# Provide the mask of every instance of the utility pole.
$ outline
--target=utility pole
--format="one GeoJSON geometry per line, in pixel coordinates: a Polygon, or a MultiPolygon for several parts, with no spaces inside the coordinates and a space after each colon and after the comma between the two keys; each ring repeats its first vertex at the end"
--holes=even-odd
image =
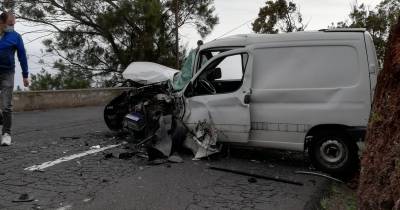
{"type": "Polygon", "coordinates": [[[179,52],[179,0],[175,0],[175,38],[176,44],[175,42],[176,59],[176,69],[180,69],[179,52]]]}

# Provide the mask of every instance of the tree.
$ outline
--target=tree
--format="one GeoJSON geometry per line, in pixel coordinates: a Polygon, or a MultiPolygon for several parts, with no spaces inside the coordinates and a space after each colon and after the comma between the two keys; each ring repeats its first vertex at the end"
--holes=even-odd
{"type": "Polygon", "coordinates": [[[275,1],[267,1],[265,7],[261,8],[259,12],[258,17],[253,23],[253,31],[257,33],[261,33],[274,34],[281,32],[286,32],[303,31],[307,27],[303,23],[303,19],[301,14],[295,3],[291,1],[281,0],[277,0],[275,1]]]}
{"type": "MultiPolygon", "coordinates": [[[[40,73],[35,74],[31,74],[31,83],[30,90],[36,91],[39,90],[51,90],[74,89],[81,89],[90,88],[92,82],[90,78],[84,78],[86,77],[80,73],[82,72],[76,72],[70,71],[64,72],[62,71],[55,74],[51,74],[43,68],[40,73]]],[[[62,62],[60,62],[56,65],[62,65],[62,62]]],[[[60,69],[64,69],[61,66],[60,69]]]]}
{"type": "Polygon", "coordinates": [[[366,141],[367,147],[363,155],[359,191],[359,208],[365,210],[400,210],[400,128],[399,124],[400,120],[400,101],[399,97],[400,93],[400,20],[393,29],[388,41],[386,55],[383,69],[380,73],[378,79],[371,117],[368,128],[366,141]]]}
{"type": "MultiPolygon", "coordinates": [[[[62,58],[64,71],[81,72],[86,75],[110,77],[115,81],[121,80],[121,72],[133,61],[148,61],[155,62],[169,66],[174,66],[176,52],[174,52],[175,41],[173,37],[174,23],[172,4],[173,0],[42,0],[31,0],[29,1],[18,1],[15,7],[18,17],[23,20],[46,26],[48,34],[51,38],[44,41],[47,51],[62,58]]],[[[211,32],[218,19],[214,14],[213,0],[203,0],[199,1],[187,0],[181,0],[179,13],[180,17],[179,27],[188,24],[194,24],[201,35],[206,35],[211,32]]],[[[61,67],[55,63],[56,68],[61,67]]]]}
{"type": "Polygon", "coordinates": [[[186,24],[190,24],[193,25],[201,36],[203,38],[211,32],[216,24],[218,24],[219,19],[215,14],[214,16],[215,9],[213,5],[214,0],[202,0],[198,1],[194,0],[166,0],[162,2],[164,2],[166,6],[167,10],[166,11],[170,17],[174,17],[173,22],[170,22],[171,26],[173,26],[173,30],[175,37],[175,51],[177,56],[176,61],[176,68],[179,69],[179,32],[179,28],[186,24]]]}
{"type": "Polygon", "coordinates": [[[338,22],[336,25],[332,24],[331,28],[366,28],[370,33],[374,41],[380,66],[382,66],[384,60],[386,45],[390,29],[396,22],[397,18],[400,14],[400,2],[397,0],[384,0],[373,10],[368,9],[365,4],[358,5],[354,3],[352,10],[349,15],[350,20],[338,22]]]}

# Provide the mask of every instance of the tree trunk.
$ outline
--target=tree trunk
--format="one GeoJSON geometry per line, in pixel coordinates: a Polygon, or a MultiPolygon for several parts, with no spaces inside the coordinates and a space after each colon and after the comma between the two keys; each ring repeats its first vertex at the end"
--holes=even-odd
{"type": "Polygon", "coordinates": [[[366,141],[367,147],[362,160],[359,193],[359,209],[364,210],[400,210],[400,19],[399,23],[393,27],[388,43],[384,66],[378,77],[378,81],[370,120],[368,128],[366,141]]]}

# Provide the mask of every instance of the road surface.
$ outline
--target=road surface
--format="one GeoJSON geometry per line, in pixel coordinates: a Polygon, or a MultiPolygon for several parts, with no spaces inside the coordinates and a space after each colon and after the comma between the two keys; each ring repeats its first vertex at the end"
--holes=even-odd
{"type": "Polygon", "coordinates": [[[186,209],[269,209],[273,210],[284,209],[310,209],[319,199],[323,190],[327,188],[328,182],[323,178],[294,174],[299,170],[308,170],[307,162],[302,159],[302,154],[264,150],[232,150],[230,157],[211,160],[193,161],[188,153],[183,155],[184,163],[150,166],[144,158],[134,157],[127,160],[119,159],[118,155],[129,150],[116,135],[107,129],[102,118],[102,106],[81,108],[18,113],[14,114],[13,143],[12,147],[0,147],[0,209],[133,209],[169,209],[173,210],[186,209]],[[216,166],[271,176],[277,176],[300,182],[305,185],[301,186],[260,179],[250,180],[245,176],[210,170],[208,166],[216,166]],[[17,202],[23,193],[34,200],[30,202],[17,202]]]}

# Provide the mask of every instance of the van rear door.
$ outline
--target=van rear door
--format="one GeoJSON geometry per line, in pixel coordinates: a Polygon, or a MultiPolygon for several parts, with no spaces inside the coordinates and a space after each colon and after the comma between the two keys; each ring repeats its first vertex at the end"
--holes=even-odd
{"type": "Polygon", "coordinates": [[[243,49],[239,49],[223,53],[212,58],[207,66],[203,67],[193,78],[191,82],[184,91],[185,99],[185,112],[184,121],[189,127],[194,128],[199,121],[206,121],[214,125],[218,131],[218,140],[224,142],[235,142],[244,143],[248,142],[250,129],[250,91],[252,76],[251,77],[252,63],[252,58],[249,52],[243,49]]]}

